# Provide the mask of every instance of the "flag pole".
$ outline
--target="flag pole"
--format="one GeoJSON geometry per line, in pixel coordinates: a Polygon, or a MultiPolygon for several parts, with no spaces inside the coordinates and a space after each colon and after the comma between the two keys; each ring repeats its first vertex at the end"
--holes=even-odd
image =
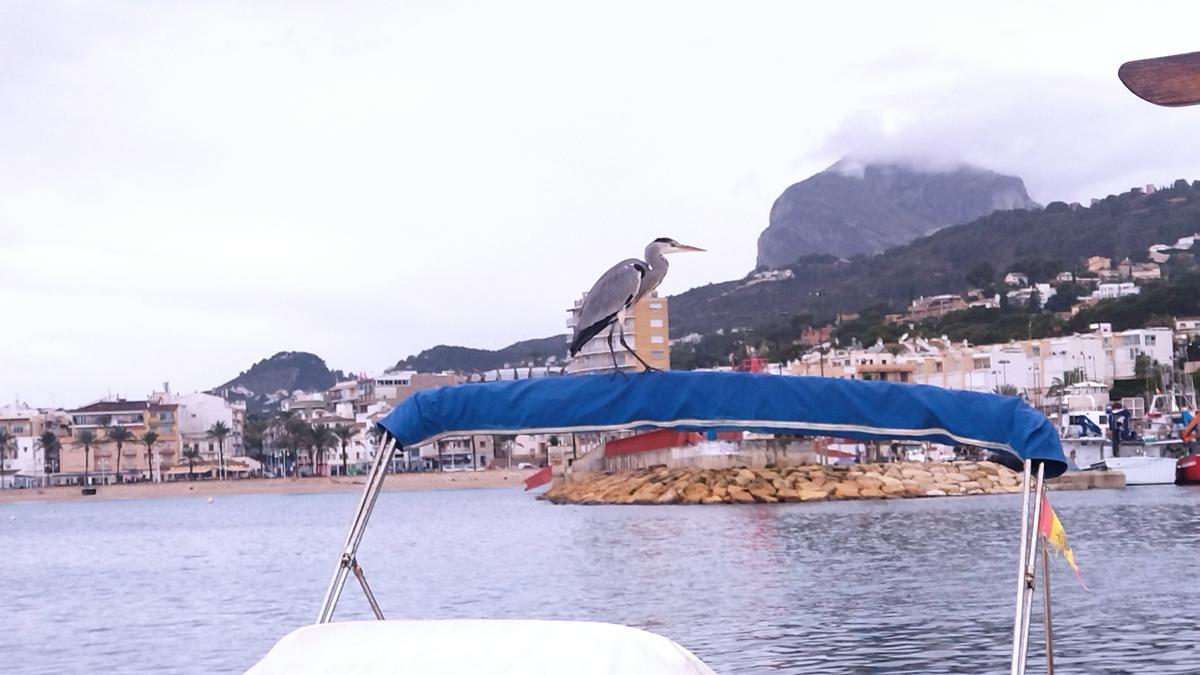
{"type": "Polygon", "coordinates": [[[1051,597],[1048,545],[1043,545],[1041,549],[1041,555],[1043,571],[1044,605],[1044,620],[1046,660],[1047,675],[1053,675],[1054,669],[1053,635],[1052,622],[1051,597]]]}
{"type": "Polygon", "coordinates": [[[1031,477],[1031,460],[1024,459],[1022,501],[1021,530],[1018,564],[1017,591],[1014,620],[1011,675],[1021,675],[1023,669],[1019,663],[1021,642],[1025,581],[1026,552],[1028,541],[1029,502],[1031,477]]]}

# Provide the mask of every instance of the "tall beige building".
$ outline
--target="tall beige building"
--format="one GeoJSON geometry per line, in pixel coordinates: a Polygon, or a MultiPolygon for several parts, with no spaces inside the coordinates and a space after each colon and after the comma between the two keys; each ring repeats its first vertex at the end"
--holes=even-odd
{"type": "MultiPolygon", "coordinates": [[[[669,321],[668,299],[652,293],[635,305],[626,317],[624,331],[627,343],[651,366],[663,370],[670,370],[669,321]]],[[[612,371],[613,365],[606,338],[608,333],[605,331],[586,344],[577,356],[569,361],[566,368],[568,373],[586,373],[612,371]]],[[[635,371],[645,370],[641,364],[620,346],[618,336],[614,335],[613,344],[616,351],[617,363],[622,370],[635,371]]],[[[570,315],[566,325],[573,331],[578,320],[578,315],[586,293],[568,311],[570,315]]]]}

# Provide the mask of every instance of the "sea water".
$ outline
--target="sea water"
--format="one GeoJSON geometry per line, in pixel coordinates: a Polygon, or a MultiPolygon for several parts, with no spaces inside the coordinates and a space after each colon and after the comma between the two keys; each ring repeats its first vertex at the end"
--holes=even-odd
{"type": "MultiPolygon", "coordinates": [[[[722,673],[1002,673],[1009,669],[1020,504],[1017,495],[749,506],[554,506],[512,489],[383,493],[361,548],[360,560],[388,618],[528,618],[600,620],[646,628],[678,641],[722,673]]],[[[238,673],[253,664],[284,634],[314,620],[358,497],[341,493],[117,501],[0,504],[0,671],[8,673],[111,672],[238,673]]],[[[1200,607],[1193,584],[1200,558],[1200,489],[1172,487],[1051,493],[1089,588],[1084,590],[1061,559],[1052,560],[1056,662],[1062,673],[1200,673],[1200,607]]],[[[337,619],[371,617],[354,580],[348,582],[337,619]]],[[[1031,664],[1043,660],[1039,588],[1030,647],[1031,664]]]]}

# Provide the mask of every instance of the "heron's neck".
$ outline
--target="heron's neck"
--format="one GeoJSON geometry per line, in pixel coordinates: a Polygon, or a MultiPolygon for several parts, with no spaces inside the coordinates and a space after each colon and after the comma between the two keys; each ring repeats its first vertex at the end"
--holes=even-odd
{"type": "Polygon", "coordinates": [[[657,288],[667,273],[669,266],[668,259],[655,248],[648,248],[645,253],[645,260],[649,268],[640,285],[637,299],[641,299],[657,288]]]}

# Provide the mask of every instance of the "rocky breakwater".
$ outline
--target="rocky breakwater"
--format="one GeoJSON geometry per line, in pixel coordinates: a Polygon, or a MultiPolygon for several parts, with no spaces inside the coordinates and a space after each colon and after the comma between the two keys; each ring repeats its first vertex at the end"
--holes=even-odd
{"type": "Polygon", "coordinates": [[[544,498],[555,503],[596,504],[695,504],[800,502],[830,500],[952,496],[1020,492],[1021,475],[993,462],[952,462],[948,463],[901,463],[836,466],[806,465],[785,467],[712,469],[655,467],[623,472],[581,474],[553,487],[544,494],[544,498]]]}

